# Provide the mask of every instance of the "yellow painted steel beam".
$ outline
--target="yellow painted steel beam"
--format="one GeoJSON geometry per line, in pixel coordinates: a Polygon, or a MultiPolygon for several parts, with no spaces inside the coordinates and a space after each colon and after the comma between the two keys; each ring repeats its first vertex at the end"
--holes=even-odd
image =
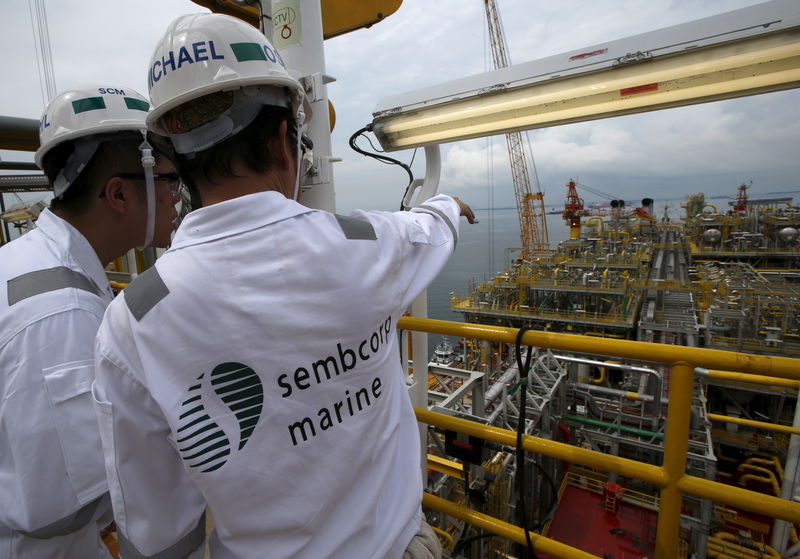
{"type": "Polygon", "coordinates": [[[694,371],[691,365],[683,362],[673,365],[670,375],[669,406],[668,404],[664,448],[663,470],[669,482],[660,492],[660,507],[657,526],[655,553],[656,559],[666,559],[678,557],[680,518],[683,496],[677,482],[685,475],[691,414],[690,416],[694,371]]]}
{"type": "MultiPolygon", "coordinates": [[[[728,351],[623,340],[599,338],[534,330],[525,332],[522,344],[561,350],[605,355],[640,360],[667,363],[688,362],[697,367],[740,372],[800,380],[800,359],[740,353],[728,351]]],[[[408,317],[400,318],[398,328],[468,338],[474,338],[514,344],[518,329],[510,328],[408,317]]]]}
{"type": "MultiPolygon", "coordinates": [[[[644,481],[661,487],[666,485],[666,477],[661,468],[651,465],[541,438],[525,435],[523,439],[523,446],[525,450],[563,460],[597,468],[644,481]]],[[[459,432],[513,447],[515,447],[517,436],[515,432],[418,408],[414,408],[419,422],[459,432]]]]}
{"type": "Polygon", "coordinates": [[[747,374],[728,371],[724,371],[710,370],[708,376],[713,379],[755,384],[760,384],[778,387],[796,388],[800,387],[800,380],[796,380],[784,379],[760,375],[747,374]]]}
{"type": "Polygon", "coordinates": [[[692,495],[739,508],[796,523],[800,523],[800,503],[795,502],[768,495],[763,494],[725,484],[691,476],[685,475],[678,482],[678,487],[683,491],[692,495]]]}
{"type": "Polygon", "coordinates": [[[708,414],[708,418],[713,421],[719,421],[748,426],[761,429],[787,433],[796,435],[800,435],[800,428],[796,428],[789,426],[770,423],[722,415],[716,414],[708,414]]]}
{"type": "Polygon", "coordinates": [[[463,466],[464,465],[435,455],[429,454],[427,456],[427,462],[428,468],[458,479],[464,479],[463,466]]]}
{"type": "MultiPolygon", "coordinates": [[[[433,509],[523,545],[527,545],[524,529],[495,518],[425,492],[422,501],[423,506],[433,509]]],[[[534,533],[530,533],[531,538],[535,551],[540,551],[559,559],[600,559],[599,557],[543,536],[534,533]]]]}

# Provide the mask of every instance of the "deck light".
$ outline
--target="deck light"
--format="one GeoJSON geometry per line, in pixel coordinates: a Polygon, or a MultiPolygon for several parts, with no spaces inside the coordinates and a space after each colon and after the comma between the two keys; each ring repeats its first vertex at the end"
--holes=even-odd
{"type": "Polygon", "coordinates": [[[769,2],[613,42],[517,65],[380,100],[374,112],[373,130],[385,150],[396,150],[531,129],[700,103],[800,87],[800,4],[794,0],[774,0],[769,2]]]}

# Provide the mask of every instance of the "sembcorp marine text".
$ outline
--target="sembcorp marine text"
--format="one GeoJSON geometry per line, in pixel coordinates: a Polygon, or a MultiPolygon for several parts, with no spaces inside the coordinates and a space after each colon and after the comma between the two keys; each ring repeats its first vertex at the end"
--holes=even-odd
{"type": "MultiPolygon", "coordinates": [[[[360,361],[367,361],[389,342],[392,329],[390,316],[370,336],[352,348],[344,348],[340,342],[336,344],[335,354],[329,355],[314,362],[308,367],[298,367],[292,374],[286,373],[280,375],[276,382],[281,389],[283,398],[288,398],[297,390],[301,391],[310,389],[357,367],[360,361]]],[[[287,426],[293,445],[306,441],[322,432],[330,429],[367,408],[381,396],[381,379],[376,377],[366,385],[352,392],[347,388],[341,400],[332,402],[326,407],[322,407],[317,411],[316,418],[304,417],[287,426]]]]}

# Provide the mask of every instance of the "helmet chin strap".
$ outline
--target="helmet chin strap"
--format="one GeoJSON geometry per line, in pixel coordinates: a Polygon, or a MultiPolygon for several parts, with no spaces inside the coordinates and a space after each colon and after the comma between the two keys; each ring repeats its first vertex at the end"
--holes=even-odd
{"type": "Polygon", "coordinates": [[[144,242],[140,248],[142,249],[148,247],[152,242],[154,233],[155,211],[155,193],[153,169],[155,165],[155,159],[152,153],[152,147],[147,140],[146,131],[142,130],[143,141],[139,148],[142,155],[141,161],[144,172],[146,185],[147,205],[147,222],[144,242]]]}
{"type": "Polygon", "coordinates": [[[297,164],[293,200],[298,202],[300,190],[300,176],[302,160],[301,159],[302,155],[301,148],[301,137],[302,139],[301,126],[305,119],[305,114],[301,105],[296,112],[296,158],[297,164]]]}

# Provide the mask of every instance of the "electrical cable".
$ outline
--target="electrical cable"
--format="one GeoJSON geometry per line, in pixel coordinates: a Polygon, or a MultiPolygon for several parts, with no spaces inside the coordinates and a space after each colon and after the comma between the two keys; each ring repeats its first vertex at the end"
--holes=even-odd
{"type": "Polygon", "coordinates": [[[540,471],[550,487],[551,493],[551,502],[548,508],[546,515],[539,520],[533,528],[534,529],[539,529],[543,527],[554,513],[557,507],[558,501],[557,497],[558,495],[553,479],[543,466],[537,462],[532,462],[540,471]]]}
{"type": "MultiPolygon", "coordinates": [[[[372,125],[371,123],[358,130],[350,137],[349,142],[351,149],[365,156],[373,158],[383,163],[399,165],[406,171],[409,176],[409,182],[405,190],[401,203],[401,210],[404,210],[402,200],[404,200],[409,188],[414,181],[413,173],[410,166],[396,159],[377,153],[371,153],[364,150],[357,145],[356,141],[358,137],[372,131],[372,125]]],[[[372,145],[371,141],[367,137],[367,141],[372,145]]],[[[376,149],[373,144],[373,149],[376,149]]]]}
{"type": "Polygon", "coordinates": [[[515,343],[516,359],[520,376],[519,383],[520,402],[517,429],[516,451],[517,471],[517,503],[522,519],[522,527],[524,531],[529,552],[531,557],[535,557],[534,548],[532,543],[528,526],[528,517],[525,500],[525,456],[522,442],[522,438],[525,430],[526,398],[528,379],[531,363],[532,350],[530,346],[523,365],[521,351],[521,341],[524,333],[533,328],[523,325],[518,331],[515,343]]]}

